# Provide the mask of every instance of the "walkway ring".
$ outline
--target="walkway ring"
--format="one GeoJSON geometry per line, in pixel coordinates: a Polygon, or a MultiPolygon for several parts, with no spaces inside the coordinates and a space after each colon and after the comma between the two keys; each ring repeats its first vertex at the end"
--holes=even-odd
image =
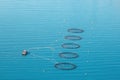
{"type": "Polygon", "coordinates": [[[80,45],[75,43],[65,43],[61,45],[63,46],[62,47],[66,49],[75,49],[80,48],[80,45]]]}
{"type": "Polygon", "coordinates": [[[83,33],[84,31],[85,30],[74,28],[70,28],[72,29],[68,29],[68,32],[75,33],[83,33]]]}
{"type": "Polygon", "coordinates": [[[69,36],[65,36],[64,38],[70,40],[79,40],[83,39],[79,36],[71,35],[67,35],[69,36]]]}
{"type": "Polygon", "coordinates": [[[66,62],[62,62],[60,63],[56,63],[54,67],[60,70],[72,70],[77,68],[78,67],[74,64],[66,62]]]}
{"type": "Polygon", "coordinates": [[[69,59],[78,58],[80,56],[76,53],[70,52],[61,52],[63,53],[59,53],[59,56],[62,58],[69,59]]]}

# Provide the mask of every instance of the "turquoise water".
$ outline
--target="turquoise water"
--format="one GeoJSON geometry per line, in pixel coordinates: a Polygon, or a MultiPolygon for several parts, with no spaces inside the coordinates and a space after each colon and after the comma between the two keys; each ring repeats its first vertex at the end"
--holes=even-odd
{"type": "Polygon", "coordinates": [[[120,9],[119,0],[28,0],[0,0],[0,80],[120,80],[120,35],[119,37],[120,31],[120,9]],[[79,41],[75,41],[65,40],[63,36],[70,35],[74,34],[66,31],[71,28],[77,28],[82,29],[86,32],[78,34],[73,35],[81,36],[83,39],[79,41]],[[77,65],[77,68],[73,70],[60,70],[55,68],[54,65],[59,62],[69,62],[77,65]],[[79,53],[79,57],[75,59],[65,59],[59,57],[59,53],[68,51],[79,53]],[[60,46],[64,43],[68,43],[69,42],[73,42],[81,45],[80,49],[65,49],[60,46]],[[29,54],[26,56],[22,56],[21,54],[24,49],[28,50],[29,54]]]}

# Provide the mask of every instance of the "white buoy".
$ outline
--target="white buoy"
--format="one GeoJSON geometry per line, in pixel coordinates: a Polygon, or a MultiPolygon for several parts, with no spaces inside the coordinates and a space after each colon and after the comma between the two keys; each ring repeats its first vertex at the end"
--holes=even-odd
{"type": "Polygon", "coordinates": [[[27,50],[23,50],[22,55],[25,55],[23,56],[27,55],[27,50]]]}

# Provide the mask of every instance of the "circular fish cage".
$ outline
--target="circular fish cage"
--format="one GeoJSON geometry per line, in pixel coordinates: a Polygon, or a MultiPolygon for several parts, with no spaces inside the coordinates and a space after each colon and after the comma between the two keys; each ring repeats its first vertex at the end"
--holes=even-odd
{"type": "Polygon", "coordinates": [[[64,62],[60,63],[56,63],[55,65],[55,68],[62,70],[72,70],[77,68],[77,66],[75,64],[64,62]]]}
{"type": "Polygon", "coordinates": [[[68,35],[68,36],[63,37],[68,40],[79,40],[83,39],[79,36],[72,35],[68,35]]]}
{"type": "Polygon", "coordinates": [[[85,30],[74,28],[70,28],[72,29],[68,29],[68,32],[75,33],[83,33],[84,31],[85,30]]]}
{"type": "Polygon", "coordinates": [[[65,43],[61,45],[63,46],[62,47],[66,49],[75,49],[80,48],[80,45],[75,43],[65,43]]]}
{"type": "Polygon", "coordinates": [[[61,52],[63,53],[59,53],[59,56],[62,58],[69,59],[78,58],[80,56],[76,53],[70,52],[61,52]]]}

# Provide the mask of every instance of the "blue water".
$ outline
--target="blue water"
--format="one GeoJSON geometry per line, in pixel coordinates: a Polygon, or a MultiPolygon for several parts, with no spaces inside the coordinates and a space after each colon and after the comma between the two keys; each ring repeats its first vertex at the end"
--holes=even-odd
{"type": "Polygon", "coordinates": [[[120,0],[0,0],[0,80],[120,80],[120,35],[119,37],[120,31],[120,0]],[[82,29],[86,32],[78,34],[74,34],[82,37],[83,39],[79,41],[75,41],[65,40],[63,36],[70,35],[74,35],[66,30],[70,28],[77,28],[82,29]],[[55,69],[54,64],[59,62],[69,62],[77,65],[77,69],[67,71],[63,70],[55,69]],[[79,58],[73,59],[65,59],[58,56],[60,52],[64,52],[66,51],[75,52],[79,54],[79,58]],[[63,49],[61,46],[62,43],[72,42],[80,44],[81,47],[78,49],[63,49]],[[24,49],[28,50],[31,53],[26,56],[22,56],[21,54],[24,49]]]}

